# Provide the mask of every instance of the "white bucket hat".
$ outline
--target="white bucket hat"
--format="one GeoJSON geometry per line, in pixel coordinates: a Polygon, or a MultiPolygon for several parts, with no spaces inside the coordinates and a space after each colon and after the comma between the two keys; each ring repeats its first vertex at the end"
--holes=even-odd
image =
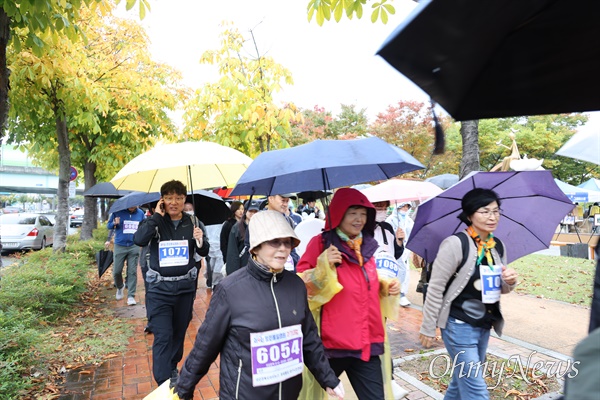
{"type": "Polygon", "coordinates": [[[295,248],[300,242],[300,241],[296,234],[282,213],[272,210],[260,211],[252,217],[249,223],[250,252],[261,244],[274,239],[283,238],[292,238],[292,248],[295,248]]]}

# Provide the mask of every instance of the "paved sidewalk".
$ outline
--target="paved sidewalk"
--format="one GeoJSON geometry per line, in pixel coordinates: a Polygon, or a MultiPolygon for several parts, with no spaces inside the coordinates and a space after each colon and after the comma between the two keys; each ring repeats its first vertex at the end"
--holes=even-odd
{"type": "MultiPolygon", "coordinates": [[[[128,350],[121,356],[113,358],[96,368],[86,367],[68,372],[66,388],[59,399],[68,400],[79,400],[83,399],[106,400],[125,399],[129,400],[142,399],[157,387],[152,377],[152,361],[151,350],[153,335],[144,334],[143,330],[146,324],[144,302],[144,290],[140,272],[137,293],[138,305],[127,307],[125,299],[118,301],[111,297],[110,303],[119,315],[127,317],[134,333],[129,341],[128,350]]],[[[395,380],[410,392],[406,399],[442,399],[443,395],[437,392],[401,371],[401,362],[415,356],[422,348],[418,339],[422,315],[418,303],[418,294],[410,295],[413,306],[400,309],[398,322],[389,321],[388,329],[395,368],[395,380]]],[[[489,352],[496,355],[506,357],[519,354],[526,358],[535,352],[532,361],[566,361],[569,357],[556,351],[508,337],[500,339],[494,337],[490,339],[489,352]]],[[[197,331],[203,320],[211,297],[211,290],[206,290],[202,278],[194,306],[193,318],[188,329],[185,344],[184,359],[192,348],[197,331]]],[[[197,387],[194,399],[199,400],[218,399],[219,381],[219,360],[217,359],[206,377],[201,380],[197,387]]],[[[346,399],[356,399],[346,379],[345,386],[347,394],[346,399]]],[[[443,352],[443,345],[440,339],[433,348],[443,352]]],[[[548,303],[547,307],[551,307],[553,303],[548,303]]]]}

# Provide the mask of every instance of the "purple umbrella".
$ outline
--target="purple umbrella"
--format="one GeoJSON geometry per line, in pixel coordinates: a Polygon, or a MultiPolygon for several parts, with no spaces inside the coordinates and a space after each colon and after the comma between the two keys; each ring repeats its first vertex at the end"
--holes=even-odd
{"type": "Polygon", "coordinates": [[[406,247],[421,256],[428,262],[433,262],[437,254],[441,242],[447,237],[466,228],[466,225],[457,218],[461,211],[461,199],[469,191],[475,188],[493,189],[501,200],[501,215],[498,227],[494,233],[505,245],[508,262],[511,262],[530,253],[547,248],[561,220],[573,209],[574,205],[556,184],[550,171],[523,171],[519,172],[474,172],[440,194],[422,203],[418,208],[414,227],[406,247]]]}

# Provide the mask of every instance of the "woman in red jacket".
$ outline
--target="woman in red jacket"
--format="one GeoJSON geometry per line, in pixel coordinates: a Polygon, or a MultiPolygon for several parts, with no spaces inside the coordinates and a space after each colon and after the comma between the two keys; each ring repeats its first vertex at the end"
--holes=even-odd
{"type": "MultiPolygon", "coordinates": [[[[321,335],[326,354],[333,370],[338,376],[345,371],[359,399],[384,399],[384,391],[380,357],[384,352],[385,335],[380,306],[380,286],[373,255],[379,246],[373,235],[375,224],[375,208],[362,193],[354,189],[344,188],[337,190],[330,204],[324,232],[314,237],[309,243],[297,266],[298,273],[316,267],[318,257],[325,251],[331,267],[336,269],[338,281],[344,288],[321,308],[321,335]]],[[[399,293],[399,282],[395,281],[385,290],[385,294],[395,295],[399,293]]]]}

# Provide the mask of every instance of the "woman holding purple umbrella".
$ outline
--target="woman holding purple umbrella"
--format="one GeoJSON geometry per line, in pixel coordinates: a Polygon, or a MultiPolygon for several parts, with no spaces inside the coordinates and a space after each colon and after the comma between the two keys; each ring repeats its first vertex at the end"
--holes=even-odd
{"type": "Polygon", "coordinates": [[[430,347],[436,335],[436,327],[440,328],[445,346],[452,361],[453,376],[445,395],[444,399],[489,399],[489,395],[483,374],[485,368],[477,368],[478,363],[484,363],[491,327],[501,336],[504,321],[500,307],[500,295],[511,291],[517,285],[517,274],[514,269],[506,267],[506,255],[503,244],[493,234],[498,225],[501,213],[499,198],[493,190],[477,188],[466,193],[461,202],[462,211],[458,218],[467,225],[467,229],[445,239],[441,244],[432,268],[432,273],[423,310],[423,321],[420,331],[420,341],[424,347],[430,347]],[[463,248],[468,248],[468,253],[463,255],[463,248]]]}

